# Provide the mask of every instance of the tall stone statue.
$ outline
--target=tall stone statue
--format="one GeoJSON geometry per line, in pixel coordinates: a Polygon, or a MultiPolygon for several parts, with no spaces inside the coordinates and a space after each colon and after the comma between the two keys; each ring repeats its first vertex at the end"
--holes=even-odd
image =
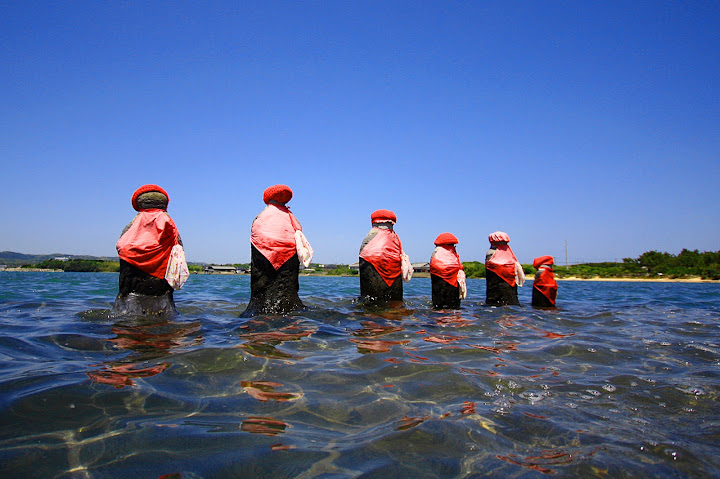
{"type": "Polygon", "coordinates": [[[313,252],[302,231],[301,225],[286,205],[294,194],[287,185],[274,185],[264,191],[263,197],[266,207],[253,221],[251,231],[251,299],[242,316],[247,317],[264,314],[281,315],[305,308],[299,297],[299,272],[301,263],[305,268],[310,264],[313,252]]]}
{"type": "Polygon", "coordinates": [[[134,219],[124,229],[116,246],[119,257],[120,268],[119,275],[119,290],[113,309],[115,314],[146,315],[171,315],[176,313],[173,295],[174,288],[180,288],[188,275],[181,239],[176,225],[166,211],[169,201],[168,193],[157,185],[144,185],[135,191],[131,200],[133,208],[138,212],[134,219]]]}
{"type": "Polygon", "coordinates": [[[396,216],[392,211],[381,209],[371,213],[371,222],[372,228],[361,244],[359,255],[360,294],[363,299],[376,302],[403,301],[403,281],[409,281],[412,275],[412,267],[407,256],[403,251],[401,242],[393,228],[397,220],[396,216]]]}
{"type": "Polygon", "coordinates": [[[486,304],[498,306],[507,305],[519,305],[517,286],[522,286],[525,278],[522,267],[508,244],[510,239],[506,233],[498,231],[489,235],[490,248],[486,255],[485,265],[486,269],[486,304]]]}
{"type": "Polygon", "coordinates": [[[436,246],[431,256],[430,265],[432,296],[433,307],[437,309],[451,308],[449,309],[460,309],[461,299],[465,298],[467,289],[465,274],[455,246],[459,240],[450,233],[442,233],[433,241],[436,246]]]}
{"type": "Polygon", "coordinates": [[[533,284],[532,297],[532,305],[536,307],[553,308],[556,306],[556,301],[558,286],[554,276],[554,257],[547,255],[533,259],[533,267],[537,269],[533,284]]]}

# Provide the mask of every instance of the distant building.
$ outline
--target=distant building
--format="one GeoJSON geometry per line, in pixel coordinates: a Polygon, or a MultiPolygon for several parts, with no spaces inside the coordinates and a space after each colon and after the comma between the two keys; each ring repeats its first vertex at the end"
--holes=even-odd
{"type": "Polygon", "coordinates": [[[359,262],[355,262],[357,263],[353,263],[349,265],[348,264],[349,269],[359,271],[359,262]]]}
{"type": "Polygon", "coordinates": [[[7,269],[7,265],[2,264],[1,266],[0,264],[0,271],[6,270],[7,269]]]}
{"type": "Polygon", "coordinates": [[[66,256],[58,256],[60,257],[55,257],[54,260],[66,262],[67,260],[68,262],[70,258],[66,256]]]}
{"type": "Polygon", "coordinates": [[[421,262],[423,263],[412,263],[413,271],[421,273],[430,272],[430,263],[426,262],[421,262]]]}
{"type": "Polygon", "coordinates": [[[207,273],[218,274],[235,274],[243,272],[238,268],[234,266],[230,265],[229,266],[223,265],[207,265],[203,267],[203,272],[207,273]]]}

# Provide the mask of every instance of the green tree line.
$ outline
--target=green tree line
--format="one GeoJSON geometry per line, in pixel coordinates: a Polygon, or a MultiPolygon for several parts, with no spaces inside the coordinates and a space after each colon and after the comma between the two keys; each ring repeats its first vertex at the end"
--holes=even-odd
{"type": "MultiPolygon", "coordinates": [[[[624,258],[622,263],[610,262],[588,263],[566,266],[555,265],[555,273],[558,278],[571,277],[588,278],[597,277],[608,278],[635,277],[639,278],[648,277],[666,277],[671,278],[698,277],[716,280],[720,280],[720,251],[712,252],[700,252],[696,250],[683,249],[678,255],[662,252],[653,251],[645,252],[637,258],[624,258]]],[[[462,263],[468,278],[485,278],[485,263],[473,261],[462,263]]],[[[536,271],[531,265],[523,264],[523,269],[526,275],[534,275],[536,271]]]]}
{"type": "Polygon", "coordinates": [[[43,261],[37,264],[23,265],[23,268],[30,268],[47,269],[62,270],[65,272],[119,272],[119,261],[92,260],[76,259],[64,261],[51,259],[43,261]]]}
{"type": "Polygon", "coordinates": [[[683,249],[678,255],[662,252],[653,251],[645,252],[637,258],[624,258],[622,263],[607,262],[582,264],[567,266],[555,266],[556,276],[561,278],[571,276],[583,278],[600,277],[624,277],[651,278],[666,277],[671,278],[698,277],[716,280],[720,279],[720,251],[714,252],[700,252],[696,250],[683,249]]]}
{"type": "Polygon", "coordinates": [[[699,276],[706,279],[720,279],[720,251],[712,252],[700,252],[696,250],[683,249],[679,255],[673,255],[668,253],[655,251],[645,252],[638,259],[623,258],[623,265],[635,272],[639,270],[640,274],[657,275],[663,275],[671,277],[694,276],[699,276]]]}
{"type": "Polygon", "coordinates": [[[332,276],[343,276],[358,275],[360,271],[351,269],[348,265],[338,265],[336,269],[327,270],[326,274],[332,276]]]}

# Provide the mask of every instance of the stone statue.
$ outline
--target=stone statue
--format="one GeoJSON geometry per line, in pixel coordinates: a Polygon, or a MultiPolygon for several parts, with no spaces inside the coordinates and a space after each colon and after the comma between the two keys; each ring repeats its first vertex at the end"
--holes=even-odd
{"type": "Polygon", "coordinates": [[[551,256],[542,256],[534,259],[533,266],[537,270],[533,284],[532,297],[532,305],[536,307],[554,308],[556,304],[556,300],[558,288],[557,282],[554,277],[554,258],[551,256]]]}
{"type": "Polygon", "coordinates": [[[455,245],[458,243],[458,239],[450,233],[441,233],[434,242],[436,246],[431,256],[430,265],[432,296],[433,307],[437,309],[460,309],[461,300],[466,296],[466,282],[462,264],[457,253],[455,245]]]}
{"type": "MultiPolygon", "coordinates": [[[[142,315],[173,315],[177,313],[173,297],[173,288],[165,278],[173,249],[177,245],[183,247],[177,227],[166,211],[169,201],[169,195],[158,185],[144,185],[135,191],[131,200],[133,208],[138,212],[133,221],[125,227],[116,246],[118,252],[120,265],[119,278],[119,291],[112,311],[117,314],[142,315]]],[[[182,256],[184,262],[184,252],[182,256]]]]}
{"type": "Polygon", "coordinates": [[[408,281],[412,275],[412,269],[407,256],[403,251],[401,242],[393,227],[397,220],[396,215],[391,211],[382,209],[371,213],[371,220],[372,228],[361,244],[359,256],[360,296],[366,300],[376,302],[403,301],[403,280],[408,281]],[[407,271],[404,278],[403,270],[407,271]]]}
{"type": "Polygon", "coordinates": [[[300,264],[307,268],[312,258],[312,250],[303,233],[301,225],[286,205],[294,194],[287,185],[275,185],[265,189],[263,197],[266,207],[254,220],[251,229],[251,299],[242,316],[247,317],[258,315],[281,315],[305,308],[298,294],[300,264]]]}
{"type": "Polygon", "coordinates": [[[517,286],[522,286],[525,277],[522,268],[508,244],[510,240],[506,233],[498,231],[488,236],[491,246],[487,253],[485,262],[487,287],[486,294],[486,304],[496,306],[520,304],[518,299],[517,286]]]}

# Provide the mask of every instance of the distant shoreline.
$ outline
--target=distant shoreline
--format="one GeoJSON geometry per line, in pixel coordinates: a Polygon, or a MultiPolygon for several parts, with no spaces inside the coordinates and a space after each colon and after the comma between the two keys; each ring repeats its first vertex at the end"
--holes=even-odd
{"type": "Polygon", "coordinates": [[[54,269],[32,268],[21,268],[9,267],[1,270],[0,271],[1,272],[5,271],[10,272],[64,272],[62,269],[54,269]]]}
{"type": "Polygon", "coordinates": [[[682,283],[720,283],[720,280],[703,279],[699,277],[675,278],[645,278],[623,277],[610,277],[606,278],[600,277],[585,278],[571,277],[560,278],[556,277],[556,281],[588,281],[623,282],[648,282],[671,283],[677,282],[682,283]]]}
{"type": "MultiPolygon", "coordinates": [[[[554,278],[559,282],[564,281],[612,282],[643,282],[666,283],[720,283],[720,280],[703,279],[699,277],[673,278],[648,278],[626,277],[601,277],[583,278],[571,276],[562,278],[558,277],[554,278]]],[[[63,270],[57,269],[23,268],[7,268],[0,271],[15,272],[63,272],[63,270]]],[[[316,274],[310,273],[304,275],[301,271],[300,276],[323,277],[358,277],[358,275],[336,275],[316,274]]],[[[212,273],[201,272],[193,274],[207,275],[246,276],[250,274],[222,273],[212,273]]],[[[430,278],[430,273],[417,273],[412,276],[418,278],[430,278]]],[[[527,281],[532,283],[532,278],[528,277],[527,281]]],[[[482,278],[468,278],[471,279],[484,279],[482,278]]]]}

